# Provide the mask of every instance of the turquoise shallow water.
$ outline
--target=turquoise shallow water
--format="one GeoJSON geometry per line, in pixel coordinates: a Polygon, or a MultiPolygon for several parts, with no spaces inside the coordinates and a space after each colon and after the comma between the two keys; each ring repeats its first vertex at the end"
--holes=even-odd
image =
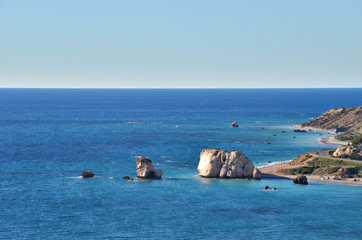
{"type": "Polygon", "coordinates": [[[196,90],[100,90],[0,89],[0,201],[0,239],[97,239],[101,238],[158,239],[290,239],[303,237],[309,239],[359,239],[362,234],[361,211],[362,188],[332,184],[312,183],[307,186],[297,186],[286,180],[223,180],[198,178],[196,169],[201,150],[208,147],[242,151],[257,165],[263,165],[270,161],[285,161],[307,151],[331,147],[320,143],[317,139],[327,135],[326,133],[293,133],[289,126],[305,122],[331,108],[356,106],[362,104],[362,89],[350,89],[196,90]],[[136,177],[135,158],[143,154],[153,160],[156,168],[160,168],[165,172],[163,180],[128,182],[121,179],[126,175],[136,177]],[[93,179],[76,179],[84,169],[92,169],[98,177],[93,179]],[[278,191],[262,191],[265,185],[277,187],[278,191]],[[231,121],[238,121],[239,128],[230,128],[231,121]]]}

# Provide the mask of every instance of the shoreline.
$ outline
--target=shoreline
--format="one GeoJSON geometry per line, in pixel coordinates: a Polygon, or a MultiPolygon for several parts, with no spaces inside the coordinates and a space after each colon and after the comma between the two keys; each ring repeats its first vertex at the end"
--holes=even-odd
{"type": "MultiPolygon", "coordinates": [[[[299,175],[290,175],[282,174],[278,172],[279,168],[286,166],[289,162],[277,162],[276,164],[259,168],[257,168],[261,171],[262,175],[262,179],[289,179],[291,180],[297,177],[299,175]]],[[[362,178],[347,178],[340,180],[333,180],[330,175],[330,179],[321,178],[320,176],[314,175],[305,175],[307,178],[309,182],[316,182],[331,183],[349,185],[358,186],[362,186],[362,178]],[[359,181],[354,181],[354,179],[359,179],[359,181]]]]}
{"type": "Polygon", "coordinates": [[[306,126],[296,125],[294,126],[290,126],[290,128],[303,130],[308,131],[323,132],[336,134],[336,130],[330,130],[319,128],[306,126]]]}
{"type": "Polygon", "coordinates": [[[299,125],[294,125],[296,126],[290,126],[290,128],[303,130],[307,131],[322,132],[331,133],[334,135],[324,137],[320,139],[320,143],[321,142],[328,145],[336,145],[343,146],[347,144],[348,142],[341,141],[335,138],[338,135],[335,130],[328,130],[319,128],[311,127],[307,127],[299,125]]]}
{"type": "MultiPolygon", "coordinates": [[[[274,178],[277,179],[294,179],[299,175],[288,175],[278,172],[279,169],[286,166],[291,160],[288,161],[281,161],[277,162],[267,165],[258,167],[262,174],[262,179],[274,178]]],[[[335,180],[330,176],[323,176],[323,177],[315,175],[305,175],[308,179],[308,181],[315,182],[332,183],[357,186],[362,186],[362,178],[346,178],[339,180],[335,180]],[[358,179],[360,181],[354,181],[354,179],[358,179]],[[329,179],[325,177],[331,178],[329,179]]],[[[332,145],[343,146],[347,144],[347,142],[343,142],[336,139],[335,136],[336,136],[335,132],[309,127],[302,127],[300,125],[296,126],[291,126],[291,128],[302,129],[308,131],[314,131],[327,132],[334,133],[334,135],[324,137],[320,139],[321,143],[328,145],[332,145]]]]}
{"type": "Polygon", "coordinates": [[[330,135],[332,136],[327,136],[320,139],[321,143],[329,145],[336,145],[343,146],[347,144],[349,142],[344,142],[339,140],[334,137],[337,135],[330,135]]]}

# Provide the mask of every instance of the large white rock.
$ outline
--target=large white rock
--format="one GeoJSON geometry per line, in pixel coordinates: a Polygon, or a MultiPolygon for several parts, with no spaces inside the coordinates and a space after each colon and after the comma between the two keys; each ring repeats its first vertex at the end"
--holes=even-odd
{"type": "Polygon", "coordinates": [[[206,149],[201,152],[200,157],[200,161],[197,169],[200,176],[210,178],[253,178],[254,165],[243,153],[239,151],[235,151],[229,152],[224,150],[214,149],[206,149]]]}
{"type": "Polygon", "coordinates": [[[218,177],[219,177],[220,171],[223,165],[221,162],[222,158],[224,161],[225,159],[224,151],[220,150],[211,149],[207,149],[202,151],[200,155],[200,159],[197,170],[198,170],[200,176],[213,178],[218,177]]]}

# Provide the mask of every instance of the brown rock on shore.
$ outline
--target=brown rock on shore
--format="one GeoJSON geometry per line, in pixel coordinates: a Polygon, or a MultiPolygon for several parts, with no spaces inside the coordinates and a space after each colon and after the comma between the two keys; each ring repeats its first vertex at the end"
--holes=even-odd
{"type": "Polygon", "coordinates": [[[308,181],[306,176],[303,175],[301,176],[296,177],[293,181],[294,184],[307,185],[308,185],[308,181]]]}

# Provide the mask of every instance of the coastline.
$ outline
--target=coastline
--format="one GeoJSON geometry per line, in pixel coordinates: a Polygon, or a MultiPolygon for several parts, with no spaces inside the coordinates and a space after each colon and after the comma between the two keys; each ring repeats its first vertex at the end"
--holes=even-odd
{"type": "Polygon", "coordinates": [[[335,135],[336,131],[334,130],[330,130],[319,128],[307,126],[308,127],[300,125],[294,125],[296,126],[291,126],[291,128],[296,129],[298,129],[308,131],[314,131],[319,132],[334,133],[335,135]]]}
{"type": "MultiPolygon", "coordinates": [[[[272,165],[260,167],[258,168],[262,173],[262,179],[274,178],[275,179],[291,179],[291,180],[297,177],[297,175],[288,175],[278,172],[279,169],[286,166],[289,162],[278,162],[272,165]]],[[[358,186],[362,186],[362,178],[347,178],[340,180],[335,180],[330,178],[330,179],[321,178],[320,176],[314,175],[306,175],[306,176],[310,182],[315,182],[332,183],[349,185],[358,186]],[[354,179],[358,179],[361,181],[354,181],[354,179]]]]}
{"type": "MultiPolygon", "coordinates": [[[[268,165],[262,166],[258,168],[262,174],[262,179],[272,178],[281,179],[294,179],[299,175],[287,175],[279,172],[278,170],[281,168],[286,167],[291,160],[287,161],[281,161],[268,165]]],[[[323,177],[315,175],[306,175],[308,181],[315,182],[333,183],[349,185],[358,186],[362,186],[362,178],[346,178],[339,180],[334,180],[330,175],[329,177],[330,179],[323,177]],[[358,179],[360,181],[354,181],[354,179],[358,179]]],[[[324,144],[329,145],[336,145],[343,146],[347,144],[347,142],[343,142],[336,139],[334,135],[324,137],[319,140],[324,144]]],[[[293,128],[302,129],[308,131],[315,131],[335,133],[335,132],[325,130],[311,127],[302,127],[299,125],[290,127],[293,128]]]]}
{"type": "Polygon", "coordinates": [[[330,135],[332,136],[327,136],[320,139],[321,142],[328,145],[336,145],[343,146],[347,144],[349,142],[344,142],[339,140],[334,137],[337,135],[330,135]]]}
{"type": "Polygon", "coordinates": [[[291,128],[296,129],[304,130],[307,131],[324,132],[328,133],[332,133],[334,135],[324,137],[320,139],[321,142],[328,145],[338,145],[343,146],[347,144],[348,142],[341,141],[335,138],[336,134],[337,135],[335,130],[328,130],[319,128],[311,127],[307,127],[299,125],[294,125],[296,126],[291,126],[291,128]]]}

